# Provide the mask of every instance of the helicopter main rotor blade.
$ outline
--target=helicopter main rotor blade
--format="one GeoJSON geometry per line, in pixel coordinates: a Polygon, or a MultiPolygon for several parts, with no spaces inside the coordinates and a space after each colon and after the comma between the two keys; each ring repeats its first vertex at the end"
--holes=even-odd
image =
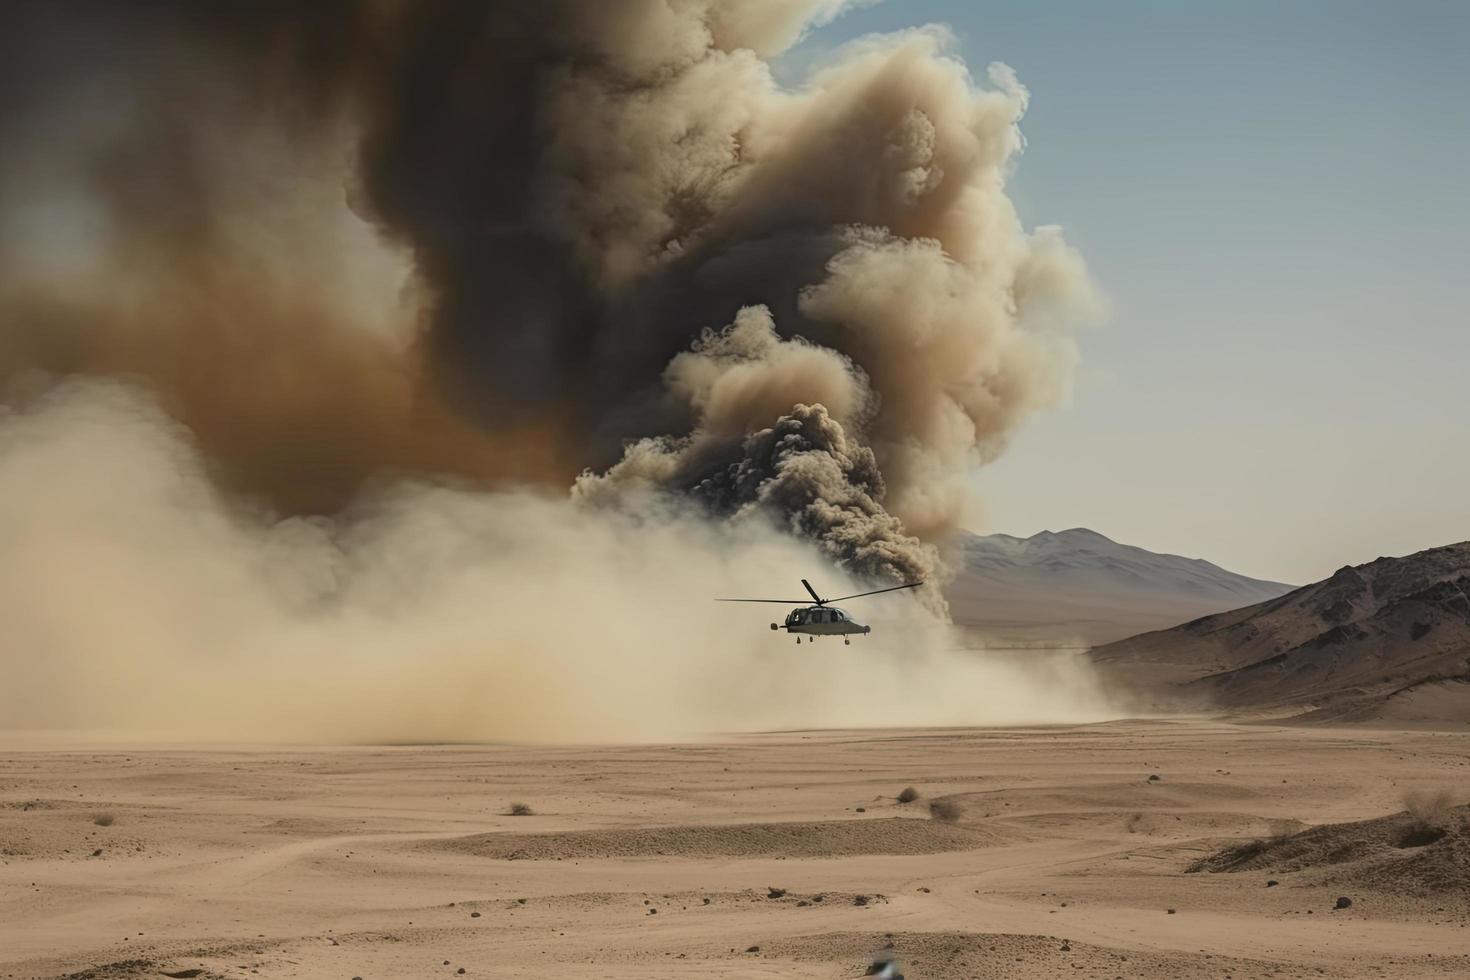
{"type": "Polygon", "coordinates": [[[825,602],[815,591],[806,579],[800,579],[803,585],[818,605],[823,605],[825,602]]]}
{"type": "Polygon", "coordinates": [[[842,597],[838,599],[827,600],[830,602],[838,602],[860,597],[919,587],[924,583],[920,581],[883,589],[842,597]]]}
{"type": "Polygon", "coordinates": [[[718,598],[713,601],[738,602],[753,602],[804,605],[808,605],[808,600],[804,599],[791,600],[758,599],[738,598],[718,598]]]}

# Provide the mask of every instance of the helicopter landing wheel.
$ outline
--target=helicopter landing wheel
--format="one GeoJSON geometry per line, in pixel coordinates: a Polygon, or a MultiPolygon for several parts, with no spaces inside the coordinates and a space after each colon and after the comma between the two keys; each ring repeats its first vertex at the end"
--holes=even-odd
{"type": "Polygon", "coordinates": [[[796,642],[799,646],[801,642],[801,640],[800,636],[796,638],[796,642]]]}
{"type": "Polygon", "coordinates": [[[846,645],[850,645],[850,639],[844,638],[844,644],[846,645]]]}

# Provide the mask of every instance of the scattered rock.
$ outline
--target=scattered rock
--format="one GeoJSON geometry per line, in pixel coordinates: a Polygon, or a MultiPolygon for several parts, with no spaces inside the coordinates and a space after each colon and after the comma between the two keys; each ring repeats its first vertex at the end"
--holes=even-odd
{"type": "Polygon", "coordinates": [[[768,887],[768,898],[773,899],[778,899],[783,897],[787,894],[786,889],[774,887],[768,887]]]}
{"type": "Polygon", "coordinates": [[[857,807],[855,812],[862,813],[866,812],[866,807],[857,807]]]}
{"type": "Polygon", "coordinates": [[[658,911],[656,907],[650,907],[647,914],[652,915],[656,915],[658,911]]]}
{"type": "Polygon", "coordinates": [[[808,907],[812,904],[806,900],[801,900],[797,902],[797,907],[808,907]]]}
{"type": "Polygon", "coordinates": [[[1156,782],[1161,781],[1161,777],[1157,774],[1151,774],[1147,777],[1149,782],[1156,782]]]}
{"type": "Polygon", "coordinates": [[[918,799],[920,795],[914,787],[910,786],[903,789],[897,796],[897,802],[905,804],[910,803],[918,799]]]}
{"type": "Polygon", "coordinates": [[[481,912],[475,911],[470,913],[470,917],[475,918],[481,917],[481,912]]]}
{"type": "Polygon", "coordinates": [[[746,953],[757,953],[761,950],[759,945],[752,945],[745,950],[746,953]]]}
{"type": "Polygon", "coordinates": [[[1167,914],[1172,915],[1176,914],[1177,910],[1174,908],[1167,908],[1167,914]]]}
{"type": "Polygon", "coordinates": [[[1279,885],[1279,881],[1272,879],[1266,882],[1266,887],[1274,887],[1279,885]]]}
{"type": "Polygon", "coordinates": [[[703,897],[703,904],[707,906],[710,905],[712,900],[708,897],[703,897]]]}
{"type": "Polygon", "coordinates": [[[1345,896],[1341,896],[1336,899],[1334,909],[1344,909],[1352,906],[1353,903],[1351,898],[1345,896]]]}
{"type": "MultiPolygon", "coordinates": [[[[889,978],[896,980],[904,980],[904,974],[898,971],[900,966],[899,962],[886,956],[879,956],[868,968],[865,972],[865,976],[877,976],[889,978]]],[[[884,949],[891,949],[893,944],[889,943],[884,949]]]]}
{"type": "Polygon", "coordinates": [[[870,901],[870,897],[866,895],[856,895],[853,899],[853,906],[867,906],[870,901]]]}

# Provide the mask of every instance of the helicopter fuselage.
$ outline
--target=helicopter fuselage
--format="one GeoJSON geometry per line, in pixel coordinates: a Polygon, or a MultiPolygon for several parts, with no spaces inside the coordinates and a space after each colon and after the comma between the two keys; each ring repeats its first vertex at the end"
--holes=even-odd
{"type": "Polygon", "coordinates": [[[920,587],[924,582],[912,582],[828,600],[821,597],[806,579],[801,579],[802,584],[816,605],[808,605],[802,600],[763,598],[729,598],[717,600],[727,602],[756,602],[798,606],[788,614],[784,623],[770,623],[772,631],[784,629],[789,633],[796,634],[796,643],[801,644],[803,634],[811,638],[827,635],[842,636],[845,644],[850,644],[849,635],[867,635],[872,629],[853,620],[845,610],[835,607],[830,603],[920,587]]]}
{"type": "Polygon", "coordinates": [[[853,635],[870,633],[871,628],[856,622],[842,609],[824,605],[793,609],[783,624],[771,623],[772,630],[784,629],[789,633],[811,635],[853,635]]]}

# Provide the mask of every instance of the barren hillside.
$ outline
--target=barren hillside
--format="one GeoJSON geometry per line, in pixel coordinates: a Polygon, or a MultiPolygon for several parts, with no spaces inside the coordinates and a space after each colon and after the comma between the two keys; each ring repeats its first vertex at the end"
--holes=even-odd
{"type": "Polygon", "coordinates": [[[1396,558],[1380,558],[1364,565],[1344,567],[1329,578],[1268,601],[1101,646],[1091,653],[1097,664],[1137,683],[1148,678],[1190,699],[1228,707],[1289,707],[1322,719],[1408,721],[1466,717],[1470,707],[1470,541],[1396,558]]]}

